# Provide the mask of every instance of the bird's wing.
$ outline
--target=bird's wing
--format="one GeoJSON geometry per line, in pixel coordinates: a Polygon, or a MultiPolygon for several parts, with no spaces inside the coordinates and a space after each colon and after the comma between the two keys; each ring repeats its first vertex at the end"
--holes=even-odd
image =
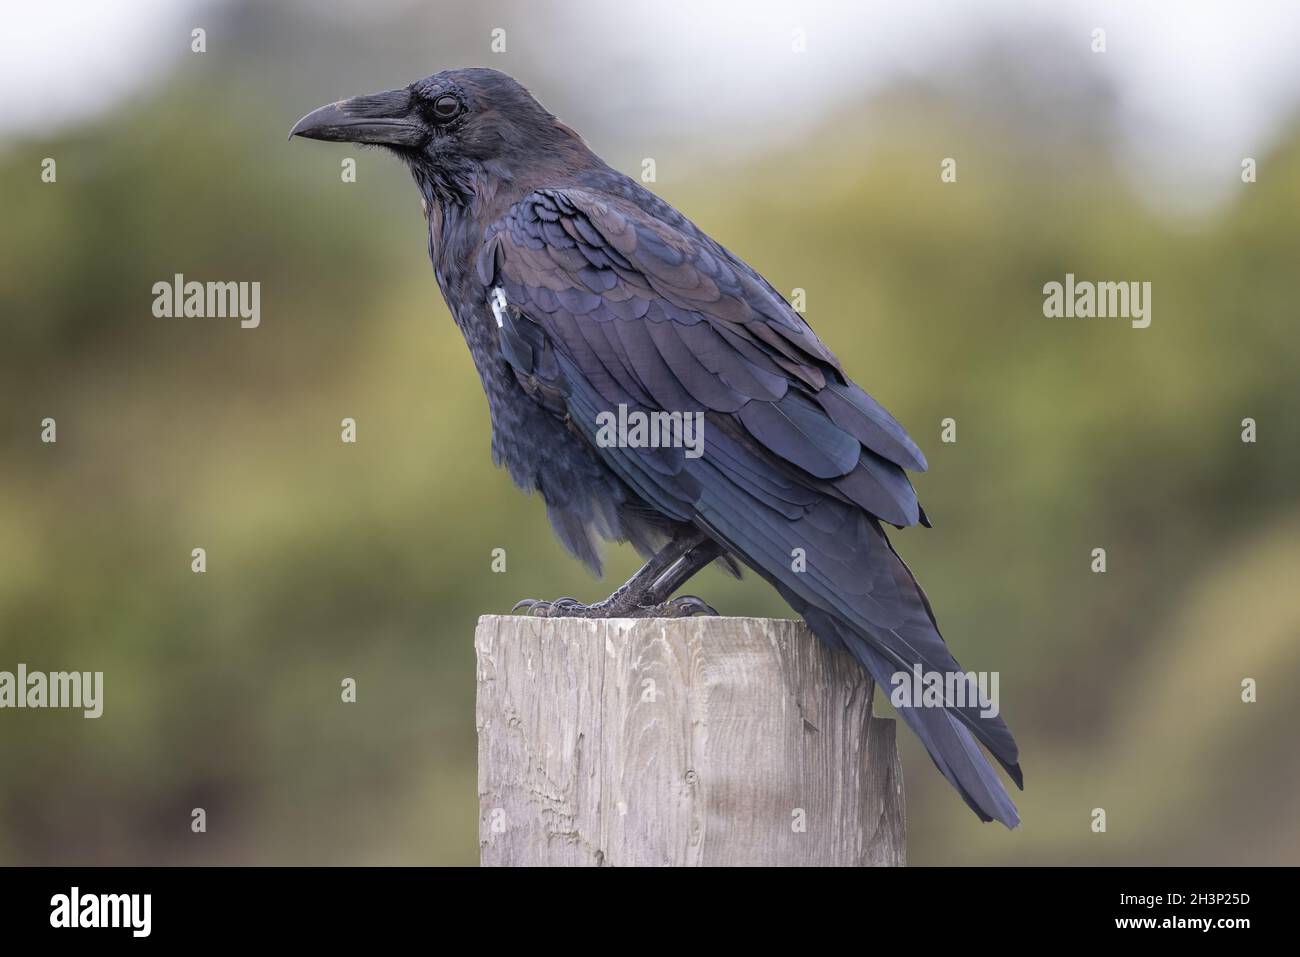
{"type": "MultiPolygon", "coordinates": [[[[541,328],[611,409],[621,402],[638,409],[708,412],[729,417],[734,427],[766,448],[778,462],[834,488],[842,498],[897,526],[915,524],[922,515],[903,468],[925,470],[924,456],[894,418],[841,371],[838,362],[793,309],[749,269],[628,204],[573,189],[540,191],[530,195],[491,227],[478,266],[486,287],[501,284],[507,302],[541,328]]],[[[521,350],[517,370],[531,359],[521,350]]]]}
{"type": "MultiPolygon", "coordinates": [[[[872,670],[923,668],[950,674],[960,670],[940,637],[926,598],[887,540],[877,518],[901,526],[924,519],[903,468],[924,469],[924,458],[903,429],[883,408],[843,375],[838,363],[807,325],[766,283],[719,248],[674,228],[625,201],[580,189],[531,193],[489,228],[475,267],[499,327],[501,351],[528,392],[566,416],[612,469],[648,503],[673,518],[703,527],[803,607],[841,624],[820,629],[820,637],[845,646],[872,670]],[[704,413],[702,455],[681,447],[628,447],[600,442],[601,414],[617,414],[620,407],[631,413],[704,413]]],[[[981,816],[1015,816],[994,774],[969,769],[968,739],[956,725],[952,731],[929,728],[927,746],[940,767],[981,816]]],[[[1001,719],[979,718],[977,706],[950,709],[1018,779],[1016,746],[1001,719]]]]}

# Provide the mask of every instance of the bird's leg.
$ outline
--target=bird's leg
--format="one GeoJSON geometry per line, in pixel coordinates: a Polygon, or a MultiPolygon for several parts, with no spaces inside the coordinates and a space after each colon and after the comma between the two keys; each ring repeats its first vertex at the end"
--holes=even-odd
{"type": "Polygon", "coordinates": [[[701,535],[697,543],[687,548],[680,558],[661,574],[651,586],[645,597],[641,610],[644,617],[683,617],[695,614],[718,615],[717,610],[696,596],[686,595],[672,600],[672,594],[698,572],[723,553],[723,548],[711,539],[701,535]]]}
{"type": "Polygon", "coordinates": [[[677,538],[669,542],[645,564],[642,568],[605,600],[589,606],[583,605],[573,598],[565,597],[552,601],[525,599],[517,603],[511,611],[526,609],[529,614],[542,617],[629,617],[640,605],[644,596],[654,584],[683,554],[683,539],[677,538]]]}
{"type": "Polygon", "coordinates": [[[584,605],[569,597],[548,601],[526,599],[517,603],[512,610],[526,609],[528,614],[541,617],[574,617],[597,618],[634,617],[683,617],[698,613],[717,614],[710,606],[694,596],[687,596],[674,600],[668,600],[673,591],[721,553],[721,548],[700,532],[694,531],[671,540],[635,574],[606,599],[592,605],[584,605]]]}

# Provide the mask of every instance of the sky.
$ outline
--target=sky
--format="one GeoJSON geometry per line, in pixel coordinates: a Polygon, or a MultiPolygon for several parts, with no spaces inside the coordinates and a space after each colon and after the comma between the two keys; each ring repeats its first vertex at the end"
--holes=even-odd
{"type": "MultiPolygon", "coordinates": [[[[902,79],[923,79],[963,57],[989,35],[1001,36],[1028,59],[1047,35],[1092,61],[1118,92],[1125,152],[1138,181],[1153,190],[1192,179],[1227,186],[1242,157],[1263,155],[1300,100],[1300,3],[1263,0],[1119,0],[1110,3],[1091,0],[911,0],[907,3],[655,0],[653,4],[575,2],[554,4],[555,34],[571,36],[581,56],[564,52],[565,69],[592,81],[623,68],[654,83],[657,102],[689,104],[699,127],[721,142],[759,137],[775,123],[811,126],[844,102],[902,79]],[[1106,30],[1106,53],[1092,54],[1093,29],[1106,30]],[[806,51],[796,55],[792,49],[795,29],[804,31],[806,51]]],[[[40,134],[98,115],[188,53],[189,29],[227,0],[49,0],[39,3],[6,2],[0,44],[0,84],[11,93],[0,107],[0,141],[40,134]]],[[[328,8],[364,29],[368,19],[382,20],[418,0],[315,0],[260,0],[296,4],[305,10],[328,8]]],[[[647,123],[671,123],[671,110],[647,115],[647,123]]]]}

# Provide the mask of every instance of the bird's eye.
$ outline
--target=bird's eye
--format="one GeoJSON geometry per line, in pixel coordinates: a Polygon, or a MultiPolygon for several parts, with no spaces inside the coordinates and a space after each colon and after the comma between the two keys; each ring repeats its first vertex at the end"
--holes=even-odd
{"type": "Polygon", "coordinates": [[[432,110],[436,118],[444,121],[452,119],[461,112],[461,103],[455,95],[445,94],[437,97],[433,102],[432,110]]]}

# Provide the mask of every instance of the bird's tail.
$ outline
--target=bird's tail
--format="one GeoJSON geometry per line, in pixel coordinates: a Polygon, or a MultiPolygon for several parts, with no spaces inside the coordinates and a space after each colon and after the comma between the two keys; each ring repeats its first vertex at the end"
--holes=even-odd
{"type": "MultiPolygon", "coordinates": [[[[968,806],[985,822],[996,820],[1011,829],[1021,823],[1016,807],[995,771],[977,743],[974,734],[952,708],[896,704],[896,710],[922,742],[939,770],[958,791],[968,806]]],[[[862,654],[857,655],[880,687],[888,689],[896,669],[865,644],[859,644],[862,654]]],[[[1018,764],[1001,761],[1017,785],[1023,788],[1023,778],[1018,764]]]]}
{"type": "MultiPolygon", "coordinates": [[[[944,690],[942,704],[894,702],[896,710],[922,742],[938,768],[982,821],[996,820],[1011,829],[1019,825],[1019,814],[1002,782],[980,747],[981,742],[1005,769],[1018,788],[1024,788],[1014,737],[1000,715],[983,715],[978,702],[951,700],[944,690]]],[[[927,599],[908,569],[890,547],[884,560],[896,563],[892,571],[900,593],[911,607],[899,626],[883,629],[850,622],[841,610],[829,610],[814,605],[787,588],[777,585],[785,598],[803,616],[818,638],[851,654],[887,694],[901,672],[910,678],[918,665],[924,672],[958,675],[961,669],[942,641],[927,599]]]]}

